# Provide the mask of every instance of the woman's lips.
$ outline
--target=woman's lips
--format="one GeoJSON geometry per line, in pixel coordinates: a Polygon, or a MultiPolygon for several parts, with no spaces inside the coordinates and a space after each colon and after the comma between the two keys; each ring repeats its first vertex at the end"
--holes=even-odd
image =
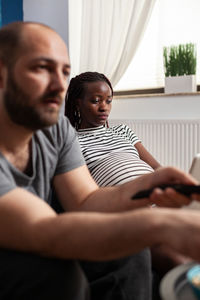
{"type": "Polygon", "coordinates": [[[108,117],[108,115],[99,115],[98,118],[102,120],[106,120],[108,117]]]}

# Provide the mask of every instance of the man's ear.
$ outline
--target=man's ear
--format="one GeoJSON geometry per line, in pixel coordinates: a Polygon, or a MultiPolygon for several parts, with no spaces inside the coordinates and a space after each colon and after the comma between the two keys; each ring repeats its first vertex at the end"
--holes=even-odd
{"type": "Polygon", "coordinates": [[[0,62],[0,88],[3,88],[5,85],[5,81],[6,77],[7,69],[3,63],[1,59],[0,62]]]}

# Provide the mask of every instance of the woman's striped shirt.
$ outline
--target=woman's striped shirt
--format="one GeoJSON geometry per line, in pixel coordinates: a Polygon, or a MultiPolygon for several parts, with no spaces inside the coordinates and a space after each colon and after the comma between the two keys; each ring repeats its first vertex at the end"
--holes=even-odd
{"type": "Polygon", "coordinates": [[[110,128],[106,128],[103,126],[78,130],[78,136],[80,145],[86,162],[92,176],[99,186],[111,186],[123,183],[142,175],[154,171],[147,163],[140,159],[138,152],[134,145],[140,141],[133,131],[126,125],[118,125],[110,128]]]}

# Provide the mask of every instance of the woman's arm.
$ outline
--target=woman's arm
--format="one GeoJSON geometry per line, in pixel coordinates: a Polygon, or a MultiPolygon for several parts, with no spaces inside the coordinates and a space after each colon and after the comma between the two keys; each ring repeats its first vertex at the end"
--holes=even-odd
{"type": "Polygon", "coordinates": [[[139,142],[134,145],[137,150],[139,154],[140,158],[153,168],[154,170],[161,166],[156,160],[147,150],[142,144],[143,143],[139,142]]]}

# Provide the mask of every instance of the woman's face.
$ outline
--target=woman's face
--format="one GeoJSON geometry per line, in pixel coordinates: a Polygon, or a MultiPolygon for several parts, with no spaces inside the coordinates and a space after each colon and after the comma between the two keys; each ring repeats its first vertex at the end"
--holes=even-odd
{"type": "Polygon", "coordinates": [[[77,104],[79,108],[81,117],[81,122],[80,127],[81,129],[88,128],[96,127],[102,125],[104,125],[107,120],[111,110],[112,102],[112,93],[111,89],[107,83],[103,81],[98,81],[96,82],[90,82],[85,84],[85,95],[83,98],[79,99],[77,104]]]}

